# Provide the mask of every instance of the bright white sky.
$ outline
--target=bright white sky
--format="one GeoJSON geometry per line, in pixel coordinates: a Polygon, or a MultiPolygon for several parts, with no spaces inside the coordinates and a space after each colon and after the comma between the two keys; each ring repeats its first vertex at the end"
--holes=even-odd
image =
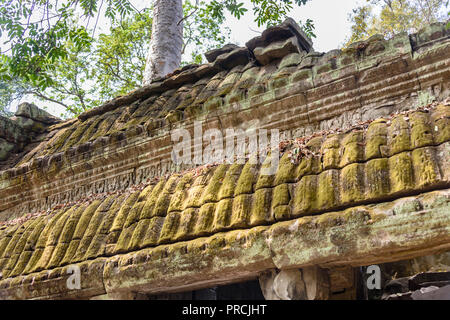
{"type": "MultiPolygon", "coordinates": [[[[296,21],[302,20],[304,23],[308,18],[313,20],[315,27],[315,33],[317,37],[313,39],[315,51],[326,52],[340,47],[350,35],[350,24],[347,18],[353,9],[365,2],[365,0],[311,0],[305,6],[295,7],[288,15],[296,21]]],[[[264,27],[258,28],[253,15],[251,0],[242,0],[246,5],[248,12],[239,20],[227,13],[225,25],[231,29],[230,42],[242,46],[249,40],[254,37],[264,30],[264,27]]],[[[47,107],[47,111],[55,115],[59,116],[63,111],[59,105],[46,102],[37,101],[31,97],[24,97],[21,102],[25,101],[34,102],[40,107],[47,107]]],[[[131,0],[134,6],[139,10],[148,6],[150,0],[131,0]]],[[[108,26],[105,19],[104,21],[99,21],[98,32],[108,32],[108,26]]],[[[190,56],[189,52],[185,53],[190,56]]]]}
{"type": "MultiPolygon", "coordinates": [[[[304,23],[308,18],[313,20],[315,27],[315,33],[317,37],[313,39],[315,51],[326,52],[337,48],[343,44],[346,38],[350,36],[350,25],[348,21],[348,16],[354,8],[364,3],[364,0],[311,0],[306,5],[300,7],[296,6],[288,15],[296,21],[302,20],[304,23]]],[[[258,28],[256,22],[255,24],[250,0],[245,0],[248,9],[250,9],[245,16],[238,20],[228,14],[226,24],[231,30],[231,41],[242,46],[249,40],[257,35],[259,35],[251,30],[263,31],[265,28],[258,28]]]]}

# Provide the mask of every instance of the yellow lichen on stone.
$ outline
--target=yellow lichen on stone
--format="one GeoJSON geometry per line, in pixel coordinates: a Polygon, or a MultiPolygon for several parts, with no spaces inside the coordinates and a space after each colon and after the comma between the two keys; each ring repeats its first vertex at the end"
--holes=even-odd
{"type": "Polygon", "coordinates": [[[377,199],[384,196],[388,195],[390,190],[389,179],[389,161],[386,157],[382,159],[374,159],[367,162],[365,166],[366,198],[369,199],[377,199]]]}
{"type": "MultiPolygon", "coordinates": [[[[166,179],[161,179],[156,185],[153,189],[149,197],[147,195],[147,198],[141,214],[140,219],[149,219],[153,217],[153,214],[156,203],[164,188],[166,183],[166,179]]],[[[129,200],[126,200],[124,206],[134,205],[134,202],[127,205],[128,201],[129,200]]],[[[119,213],[117,217],[122,216],[120,212],[119,213]]],[[[124,213],[128,214],[128,210],[124,213]]],[[[124,207],[125,210],[128,207],[124,207]]],[[[124,220],[126,217],[125,215],[124,220]]],[[[122,212],[122,207],[121,210],[122,212]]]]}
{"type": "Polygon", "coordinates": [[[364,153],[363,132],[361,131],[353,131],[344,136],[342,143],[342,156],[340,162],[340,167],[342,168],[352,163],[359,162],[363,161],[365,152],[364,153]]]}
{"type": "Polygon", "coordinates": [[[213,174],[207,186],[204,191],[200,201],[202,205],[206,203],[217,202],[218,200],[218,195],[223,182],[225,176],[230,166],[225,164],[221,164],[215,169],[213,174]]]}
{"type": "Polygon", "coordinates": [[[233,163],[229,168],[224,177],[221,188],[220,189],[218,195],[218,199],[219,201],[226,198],[230,198],[233,197],[237,182],[240,176],[242,170],[244,166],[243,164],[233,163]]]}
{"type": "Polygon", "coordinates": [[[382,119],[373,122],[370,124],[366,132],[365,159],[367,161],[376,158],[380,158],[384,156],[381,150],[382,147],[387,145],[387,129],[386,120],[382,119]]]}
{"type": "Polygon", "coordinates": [[[206,187],[212,176],[214,172],[214,168],[210,168],[212,169],[202,173],[194,179],[194,181],[188,191],[187,197],[183,204],[183,210],[189,208],[199,208],[202,204],[201,200],[206,187]]]}
{"type": "Polygon", "coordinates": [[[340,205],[339,192],[339,171],[334,169],[333,169],[322,172],[318,177],[317,196],[317,209],[330,209],[336,207],[340,205]]]}
{"type": "Polygon", "coordinates": [[[237,183],[234,194],[235,197],[239,195],[246,194],[250,194],[254,192],[254,187],[257,181],[258,177],[258,171],[259,173],[257,162],[254,158],[250,158],[246,163],[243,168],[237,183]]]}
{"type": "Polygon", "coordinates": [[[300,181],[301,178],[308,175],[319,174],[322,170],[322,164],[320,160],[320,157],[312,156],[314,157],[303,157],[298,165],[296,169],[296,181],[300,181]]]}
{"type": "Polygon", "coordinates": [[[434,149],[433,147],[426,147],[424,148],[416,149],[411,152],[413,166],[414,170],[415,180],[415,186],[419,188],[426,187],[439,182],[441,179],[439,168],[436,159],[434,149]]]}
{"type": "Polygon", "coordinates": [[[167,243],[172,241],[175,236],[178,229],[179,224],[180,220],[180,212],[170,212],[165,218],[163,226],[159,237],[158,244],[162,244],[167,243]]]}
{"type": "Polygon", "coordinates": [[[194,235],[197,237],[209,234],[213,232],[213,224],[216,208],[216,203],[206,203],[199,209],[198,213],[198,217],[194,227],[194,235]]]}
{"type": "Polygon", "coordinates": [[[193,177],[193,173],[189,172],[185,174],[184,174],[179,181],[172,195],[168,209],[168,213],[176,211],[182,211],[183,209],[183,205],[187,197],[187,192],[191,185],[193,177]]]}
{"type": "Polygon", "coordinates": [[[292,183],[296,181],[296,168],[295,164],[292,163],[288,153],[283,154],[283,155],[279,161],[279,165],[275,176],[274,186],[277,186],[286,183],[292,183]]]}
{"type": "Polygon", "coordinates": [[[256,190],[253,196],[252,209],[250,214],[249,225],[251,226],[255,226],[263,224],[274,221],[273,213],[271,204],[272,194],[272,188],[265,188],[263,189],[256,190]]]}
{"type": "Polygon", "coordinates": [[[84,211],[81,216],[78,222],[73,235],[72,239],[76,239],[81,240],[87,228],[92,217],[99,206],[100,206],[101,202],[100,200],[94,200],[84,211]]]}
{"type": "Polygon", "coordinates": [[[334,169],[338,169],[340,161],[340,139],[342,135],[334,134],[327,137],[323,144],[321,148],[323,170],[334,169]]]}
{"type": "Polygon", "coordinates": [[[252,202],[252,195],[248,194],[240,194],[234,198],[233,202],[232,213],[230,219],[230,228],[243,228],[247,227],[248,220],[250,215],[252,202]]]}
{"type": "Polygon", "coordinates": [[[316,175],[309,175],[304,177],[296,184],[295,191],[293,201],[293,216],[299,216],[304,215],[310,212],[316,208],[316,203],[317,189],[318,179],[316,175]]]}
{"type": "Polygon", "coordinates": [[[440,144],[447,141],[450,141],[450,106],[439,105],[433,111],[431,116],[432,120],[432,129],[435,143],[440,144]]]}
{"type": "Polygon", "coordinates": [[[157,245],[159,237],[164,223],[165,217],[155,217],[151,219],[150,218],[150,223],[145,235],[142,240],[142,246],[144,247],[157,245]]]}
{"type": "Polygon", "coordinates": [[[216,207],[215,217],[214,222],[214,232],[218,232],[223,230],[227,228],[230,224],[233,207],[233,199],[227,198],[219,201],[216,207]]]}
{"type": "Polygon", "coordinates": [[[403,152],[393,156],[389,158],[389,178],[391,189],[391,193],[402,192],[412,189],[414,185],[414,176],[410,152],[403,152]]]}
{"type": "Polygon", "coordinates": [[[412,148],[417,148],[425,146],[429,146],[433,144],[433,130],[430,123],[429,114],[420,112],[415,112],[409,115],[409,119],[411,127],[411,144],[412,148]]]}
{"type": "Polygon", "coordinates": [[[388,145],[390,149],[389,155],[394,155],[405,151],[410,150],[411,146],[410,137],[409,127],[408,123],[403,115],[398,115],[392,119],[389,127],[388,128],[388,145]]]}
{"type": "Polygon", "coordinates": [[[177,232],[174,238],[175,241],[182,241],[192,237],[194,233],[194,228],[196,224],[198,216],[198,209],[193,208],[184,209],[181,213],[180,221],[177,232]]]}
{"type": "Polygon", "coordinates": [[[343,204],[348,204],[364,200],[364,191],[365,193],[364,184],[364,164],[355,163],[347,166],[341,170],[341,175],[340,187],[341,199],[343,204]]]}

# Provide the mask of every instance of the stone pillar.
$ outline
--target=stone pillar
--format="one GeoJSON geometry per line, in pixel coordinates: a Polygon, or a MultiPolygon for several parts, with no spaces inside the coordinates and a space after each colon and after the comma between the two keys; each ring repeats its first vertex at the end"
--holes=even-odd
{"type": "Polygon", "coordinates": [[[266,300],[325,300],[329,298],[330,292],[330,286],[329,277],[327,271],[318,267],[314,266],[301,269],[290,269],[277,271],[276,269],[269,270],[260,275],[259,280],[262,292],[266,300]]]}

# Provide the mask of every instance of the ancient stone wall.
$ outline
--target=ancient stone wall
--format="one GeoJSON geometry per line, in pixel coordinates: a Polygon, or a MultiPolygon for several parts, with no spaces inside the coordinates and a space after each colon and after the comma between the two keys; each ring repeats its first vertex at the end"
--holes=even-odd
{"type": "Polygon", "coordinates": [[[41,143],[21,158],[18,164],[10,168],[4,166],[0,176],[0,219],[5,220],[44,210],[94,194],[123,190],[175,171],[180,171],[190,166],[176,167],[171,159],[172,143],[170,133],[173,128],[186,128],[192,133],[195,120],[202,121],[203,128],[234,129],[278,129],[284,132],[283,138],[301,137],[317,131],[348,127],[359,122],[387,115],[448,97],[450,76],[449,33],[443,24],[435,24],[414,35],[401,34],[388,41],[376,35],[367,41],[356,43],[344,51],[336,50],[327,53],[307,52],[287,41],[294,33],[287,28],[272,31],[272,36],[249,42],[250,49],[229,47],[212,55],[213,61],[206,65],[185,67],[169,77],[124,97],[120,97],[82,115],[78,118],[54,125],[41,143]],[[264,50],[256,50],[255,45],[264,45],[264,50]]]}

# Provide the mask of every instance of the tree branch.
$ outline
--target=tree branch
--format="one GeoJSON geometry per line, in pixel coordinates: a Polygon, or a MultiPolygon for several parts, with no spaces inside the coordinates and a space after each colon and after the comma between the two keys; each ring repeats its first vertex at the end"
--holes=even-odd
{"type": "Polygon", "coordinates": [[[67,110],[73,113],[74,114],[76,114],[76,111],[74,110],[69,106],[61,102],[54,99],[48,97],[39,92],[33,91],[25,91],[24,94],[31,94],[43,99],[51,102],[56,103],[62,106],[67,110]]]}

